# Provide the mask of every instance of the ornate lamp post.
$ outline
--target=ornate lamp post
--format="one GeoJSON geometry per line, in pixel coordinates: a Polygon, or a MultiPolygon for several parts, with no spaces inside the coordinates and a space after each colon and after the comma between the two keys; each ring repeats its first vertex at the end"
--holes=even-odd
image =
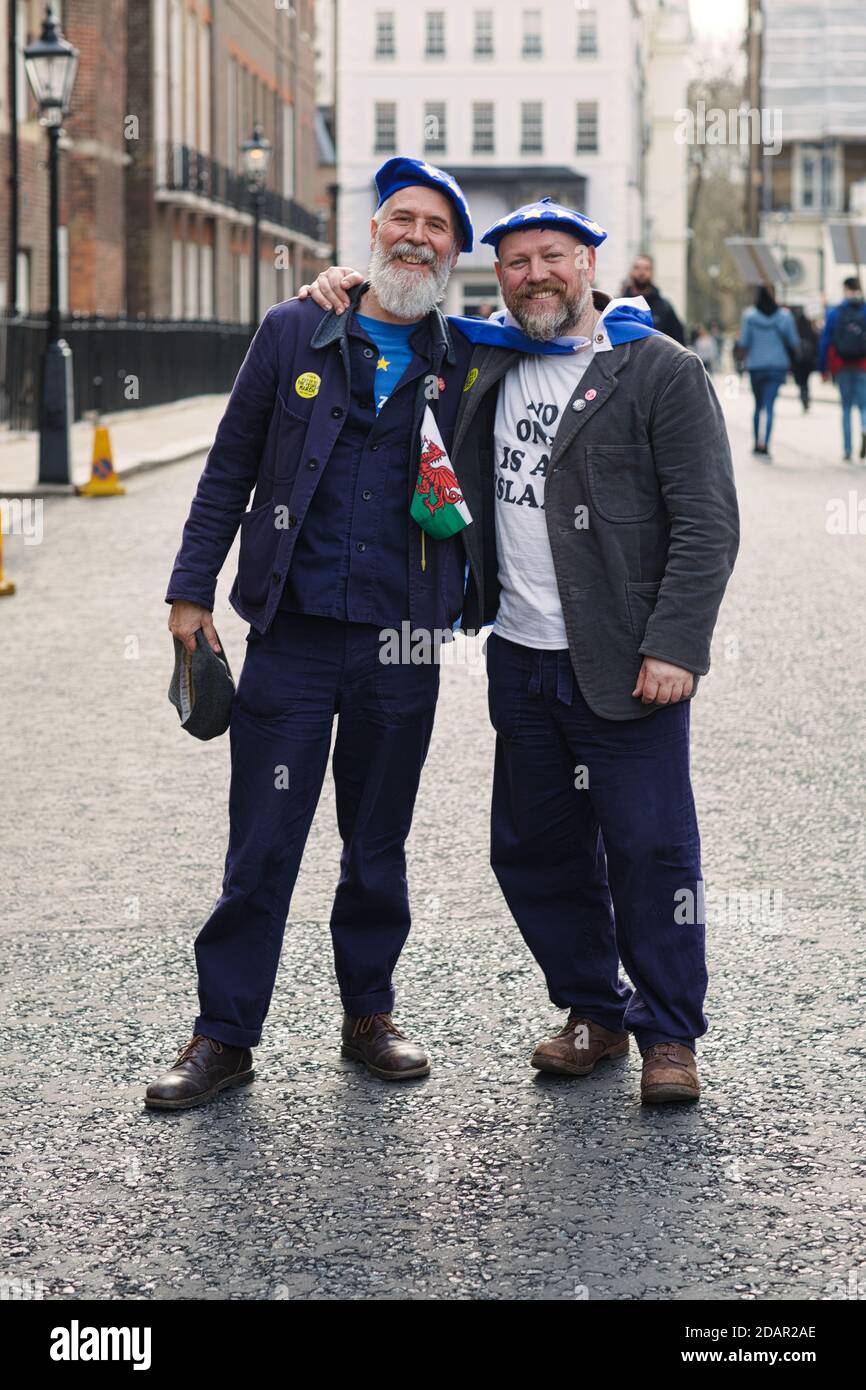
{"type": "Polygon", "coordinates": [[[271,143],[265,138],[260,123],[255,123],[252,138],[244,142],[241,148],[244,172],[253,207],[253,219],[251,319],[251,330],[253,335],[259,326],[260,276],[259,272],[260,242],[259,226],[265,185],[272,149],[271,143]]]}
{"type": "Polygon", "coordinates": [[[62,37],[53,3],[48,3],[40,38],[24,50],[25,67],[29,83],[40,110],[40,123],[46,127],[49,141],[49,217],[50,289],[48,335],[43,375],[40,435],[39,482],[68,483],[70,479],[70,428],[73,411],[71,350],[60,334],[59,283],[59,144],[64,116],[68,114],[79,61],[79,52],[62,37]]]}

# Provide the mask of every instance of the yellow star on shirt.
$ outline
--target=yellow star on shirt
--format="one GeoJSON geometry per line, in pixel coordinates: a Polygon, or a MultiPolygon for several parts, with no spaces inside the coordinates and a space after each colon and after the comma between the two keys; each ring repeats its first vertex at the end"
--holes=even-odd
{"type": "Polygon", "coordinates": [[[390,362],[383,356],[378,359],[377,365],[377,370],[386,370],[390,367],[390,362]]]}

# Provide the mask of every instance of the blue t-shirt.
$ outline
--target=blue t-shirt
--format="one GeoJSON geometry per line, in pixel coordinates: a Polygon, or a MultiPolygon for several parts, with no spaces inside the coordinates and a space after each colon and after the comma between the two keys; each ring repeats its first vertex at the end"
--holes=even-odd
{"type": "Polygon", "coordinates": [[[378,347],[379,355],[374,382],[374,393],[377,413],[381,410],[386,400],[398,384],[414,355],[408,340],[418,327],[418,323],[393,324],[356,313],[355,320],[378,347]]]}

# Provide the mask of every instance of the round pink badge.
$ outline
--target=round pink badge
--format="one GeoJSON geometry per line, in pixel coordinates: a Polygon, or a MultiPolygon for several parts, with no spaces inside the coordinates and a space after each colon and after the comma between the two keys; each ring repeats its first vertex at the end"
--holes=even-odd
{"type": "Polygon", "coordinates": [[[595,388],[588,390],[585,394],[585,398],[587,401],[591,401],[596,398],[597,392],[595,388]]]}

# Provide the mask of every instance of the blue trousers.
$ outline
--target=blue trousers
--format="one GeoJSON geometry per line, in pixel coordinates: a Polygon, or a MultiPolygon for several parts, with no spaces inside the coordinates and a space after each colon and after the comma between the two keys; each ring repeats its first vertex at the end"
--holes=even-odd
{"type": "Polygon", "coordinates": [[[861,432],[866,433],[866,372],[858,368],[844,368],[837,373],[836,379],[840,392],[842,411],[843,445],[845,454],[850,454],[852,450],[851,419],[852,408],[856,406],[859,409],[861,432]]]}
{"type": "Polygon", "coordinates": [[[392,1010],[395,998],[390,977],[410,929],[404,846],[433,726],[440,666],[381,663],[379,627],[280,611],[264,636],[251,631],[231,717],[230,834],[221,896],[195,941],[200,1010],[193,1029],[233,1046],[256,1046],[270,1004],[291,897],[327,767],[334,716],[338,723],[332,761],[343,854],[330,923],[337,979],[344,1008],[353,1017],[392,1010]]]}
{"type": "Polygon", "coordinates": [[[766,368],[750,371],[750,378],[755,404],[753,415],[753,432],[755,443],[769,444],[773,423],[774,405],[777,394],[786,377],[785,369],[766,368]],[[760,436],[760,419],[762,412],[765,413],[765,428],[763,441],[760,436]]]}
{"type": "Polygon", "coordinates": [[[708,1030],[703,1008],[707,982],[699,835],[689,775],[689,702],[662,707],[647,717],[617,722],[598,717],[583,700],[566,650],[541,651],[517,645],[492,633],[486,646],[490,716],[497,734],[492,805],[491,864],[518,927],[545,976],[551,1001],[615,1031],[632,1031],[642,1052],[655,1042],[674,1041],[694,1049],[696,1038],[708,1030]],[[629,988],[619,976],[620,960],[635,988],[629,988]]]}

